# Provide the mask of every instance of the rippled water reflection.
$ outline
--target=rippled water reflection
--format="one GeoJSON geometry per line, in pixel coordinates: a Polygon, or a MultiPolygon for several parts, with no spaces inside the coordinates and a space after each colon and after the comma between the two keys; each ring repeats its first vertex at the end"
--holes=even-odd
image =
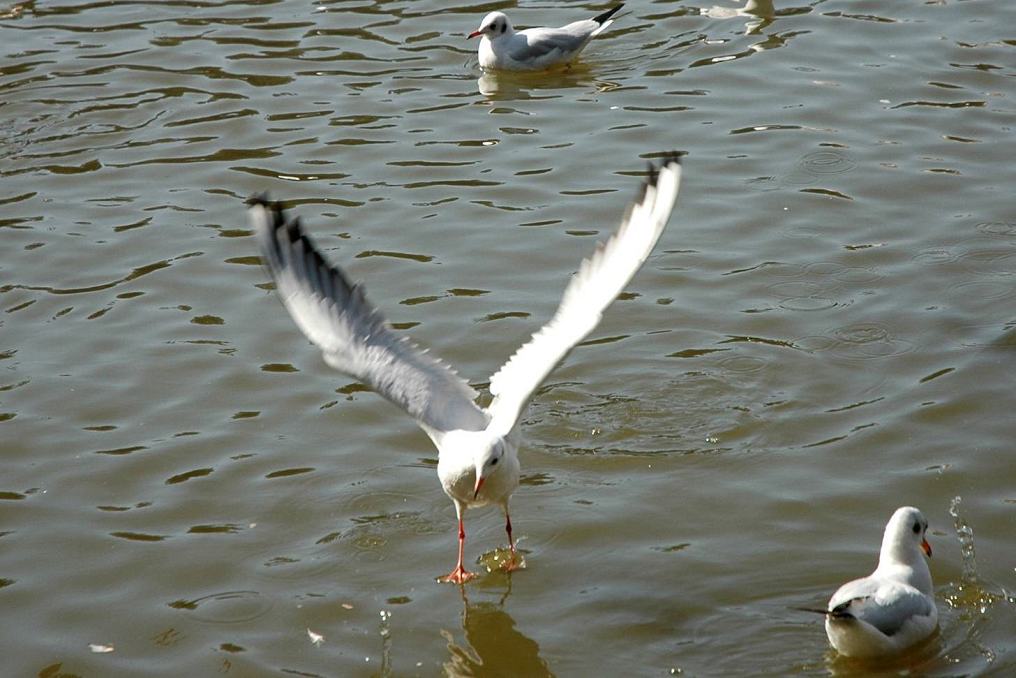
{"type": "MultiPolygon", "coordinates": [[[[820,621],[790,608],[821,604],[839,583],[872,567],[881,527],[896,505],[917,504],[931,520],[941,633],[929,648],[890,668],[932,675],[1002,675],[1016,668],[1011,389],[1004,377],[1013,360],[1016,229],[1011,192],[1013,10],[1007,1],[765,3],[745,15],[735,3],[633,2],[571,71],[541,76],[480,74],[467,34],[493,5],[351,0],[182,2],[0,2],[0,232],[4,237],[0,275],[0,601],[6,613],[0,634],[11,675],[308,675],[871,674],[828,653],[820,621]],[[511,577],[493,572],[462,592],[433,582],[454,557],[453,511],[435,479],[435,452],[406,418],[355,383],[328,371],[273,298],[245,221],[242,200],[266,189],[300,213],[324,249],[360,280],[394,324],[453,363],[477,386],[553,311],[567,276],[616,223],[646,163],[672,148],[687,152],[684,194],[662,244],[597,331],[550,377],[525,415],[522,480],[512,511],[528,567],[511,577]]],[[[608,5],[500,3],[520,26],[562,23],[608,5]]],[[[491,562],[503,536],[500,520],[477,512],[469,542],[491,562]]]]}

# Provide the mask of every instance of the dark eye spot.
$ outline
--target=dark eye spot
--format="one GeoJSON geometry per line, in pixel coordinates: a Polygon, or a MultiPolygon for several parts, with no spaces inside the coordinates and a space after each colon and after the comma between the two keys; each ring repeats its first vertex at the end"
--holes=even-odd
{"type": "Polygon", "coordinates": [[[499,458],[495,458],[491,460],[491,465],[494,466],[498,464],[499,458]]]}
{"type": "Polygon", "coordinates": [[[921,527],[919,523],[915,523],[912,529],[915,534],[919,534],[921,530],[921,527]]]}
{"type": "Polygon", "coordinates": [[[506,24],[500,24],[499,29],[500,27],[500,33],[503,34],[506,32],[506,24]]]}

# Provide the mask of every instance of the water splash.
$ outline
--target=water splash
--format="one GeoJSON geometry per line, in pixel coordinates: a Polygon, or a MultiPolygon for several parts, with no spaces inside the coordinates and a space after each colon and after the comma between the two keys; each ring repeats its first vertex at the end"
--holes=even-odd
{"type": "Polygon", "coordinates": [[[387,610],[380,610],[380,618],[379,633],[382,640],[382,653],[380,675],[384,678],[388,678],[393,675],[391,659],[391,648],[392,644],[390,623],[391,617],[391,612],[387,610]]]}
{"type": "Polygon", "coordinates": [[[961,513],[961,497],[956,495],[951,502],[949,512],[954,520],[954,528],[960,543],[963,569],[962,581],[952,586],[952,590],[945,596],[949,604],[960,612],[967,621],[987,615],[994,604],[1006,596],[986,589],[978,575],[976,563],[973,530],[961,513]]]}
{"type": "Polygon", "coordinates": [[[973,584],[977,581],[977,572],[973,530],[959,511],[962,499],[959,495],[951,500],[949,512],[953,518],[954,526],[961,549],[964,583],[973,584]]]}
{"type": "Polygon", "coordinates": [[[502,572],[526,568],[526,554],[530,552],[522,549],[519,544],[525,537],[519,537],[516,541],[516,551],[514,557],[508,546],[499,547],[483,553],[478,559],[478,563],[482,566],[487,573],[502,572]]]}
{"type": "Polygon", "coordinates": [[[973,530],[961,512],[962,497],[956,495],[950,502],[949,513],[953,519],[953,524],[961,550],[962,576],[960,582],[951,582],[947,585],[942,597],[952,609],[960,613],[957,621],[963,630],[954,632],[957,639],[956,643],[945,652],[943,658],[953,664],[976,661],[980,658],[989,663],[993,662],[995,653],[980,640],[982,626],[985,620],[985,614],[991,603],[991,595],[982,588],[978,581],[973,530]]]}

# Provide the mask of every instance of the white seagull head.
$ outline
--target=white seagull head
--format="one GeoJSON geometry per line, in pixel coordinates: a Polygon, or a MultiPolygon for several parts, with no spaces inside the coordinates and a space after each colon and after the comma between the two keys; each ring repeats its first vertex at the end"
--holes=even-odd
{"type": "Polygon", "coordinates": [[[438,472],[446,492],[466,506],[505,502],[517,483],[517,478],[511,478],[513,466],[517,473],[516,447],[502,436],[487,430],[472,431],[462,430],[434,432],[439,442],[440,455],[438,472]],[[509,466],[507,471],[501,470],[509,466]]]}
{"type": "Polygon", "coordinates": [[[476,449],[474,458],[475,470],[475,483],[473,495],[474,501],[478,496],[481,488],[485,482],[501,468],[500,464],[505,454],[505,446],[502,437],[496,437],[490,443],[483,445],[476,449]]]}
{"type": "Polygon", "coordinates": [[[922,561],[922,553],[931,558],[932,550],[925,536],[928,528],[928,522],[919,509],[907,506],[896,510],[887,524],[884,534],[880,554],[880,566],[891,564],[913,566],[922,561]]]}
{"type": "Polygon", "coordinates": [[[510,35],[514,33],[514,29],[508,17],[502,12],[495,11],[487,14],[482,21],[478,29],[469,34],[466,39],[469,39],[483,35],[489,39],[493,40],[506,35],[510,35]]]}

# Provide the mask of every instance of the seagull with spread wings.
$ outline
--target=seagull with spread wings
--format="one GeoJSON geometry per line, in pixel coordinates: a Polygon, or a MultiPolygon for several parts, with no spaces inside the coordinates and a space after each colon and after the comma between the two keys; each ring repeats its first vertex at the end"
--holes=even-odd
{"type": "Polygon", "coordinates": [[[517,562],[509,512],[509,498],[519,483],[519,417],[535,390],[571,349],[594,329],[604,312],[645,261],[665,228],[678,193],[682,168],[676,155],[669,155],[658,169],[651,166],[649,175],[614,235],[599,245],[570,280],[556,314],[491,377],[489,387],[494,399],[486,409],[477,406],[475,390],[448,366],[390,330],[384,317],[366,298],[362,285],[350,283],[342,271],[327,261],[306,234],[298,218],[288,218],[280,205],[260,195],[248,199],[249,219],[257,235],[263,259],[275,282],[277,292],[298,327],[322,351],[326,364],[361,381],[412,416],[439,450],[438,474],[444,490],[454,503],[458,519],[458,557],[455,569],[438,581],[464,583],[475,575],[463,567],[465,510],[494,503],[502,508],[512,556],[505,568],[513,570],[517,562]]]}

